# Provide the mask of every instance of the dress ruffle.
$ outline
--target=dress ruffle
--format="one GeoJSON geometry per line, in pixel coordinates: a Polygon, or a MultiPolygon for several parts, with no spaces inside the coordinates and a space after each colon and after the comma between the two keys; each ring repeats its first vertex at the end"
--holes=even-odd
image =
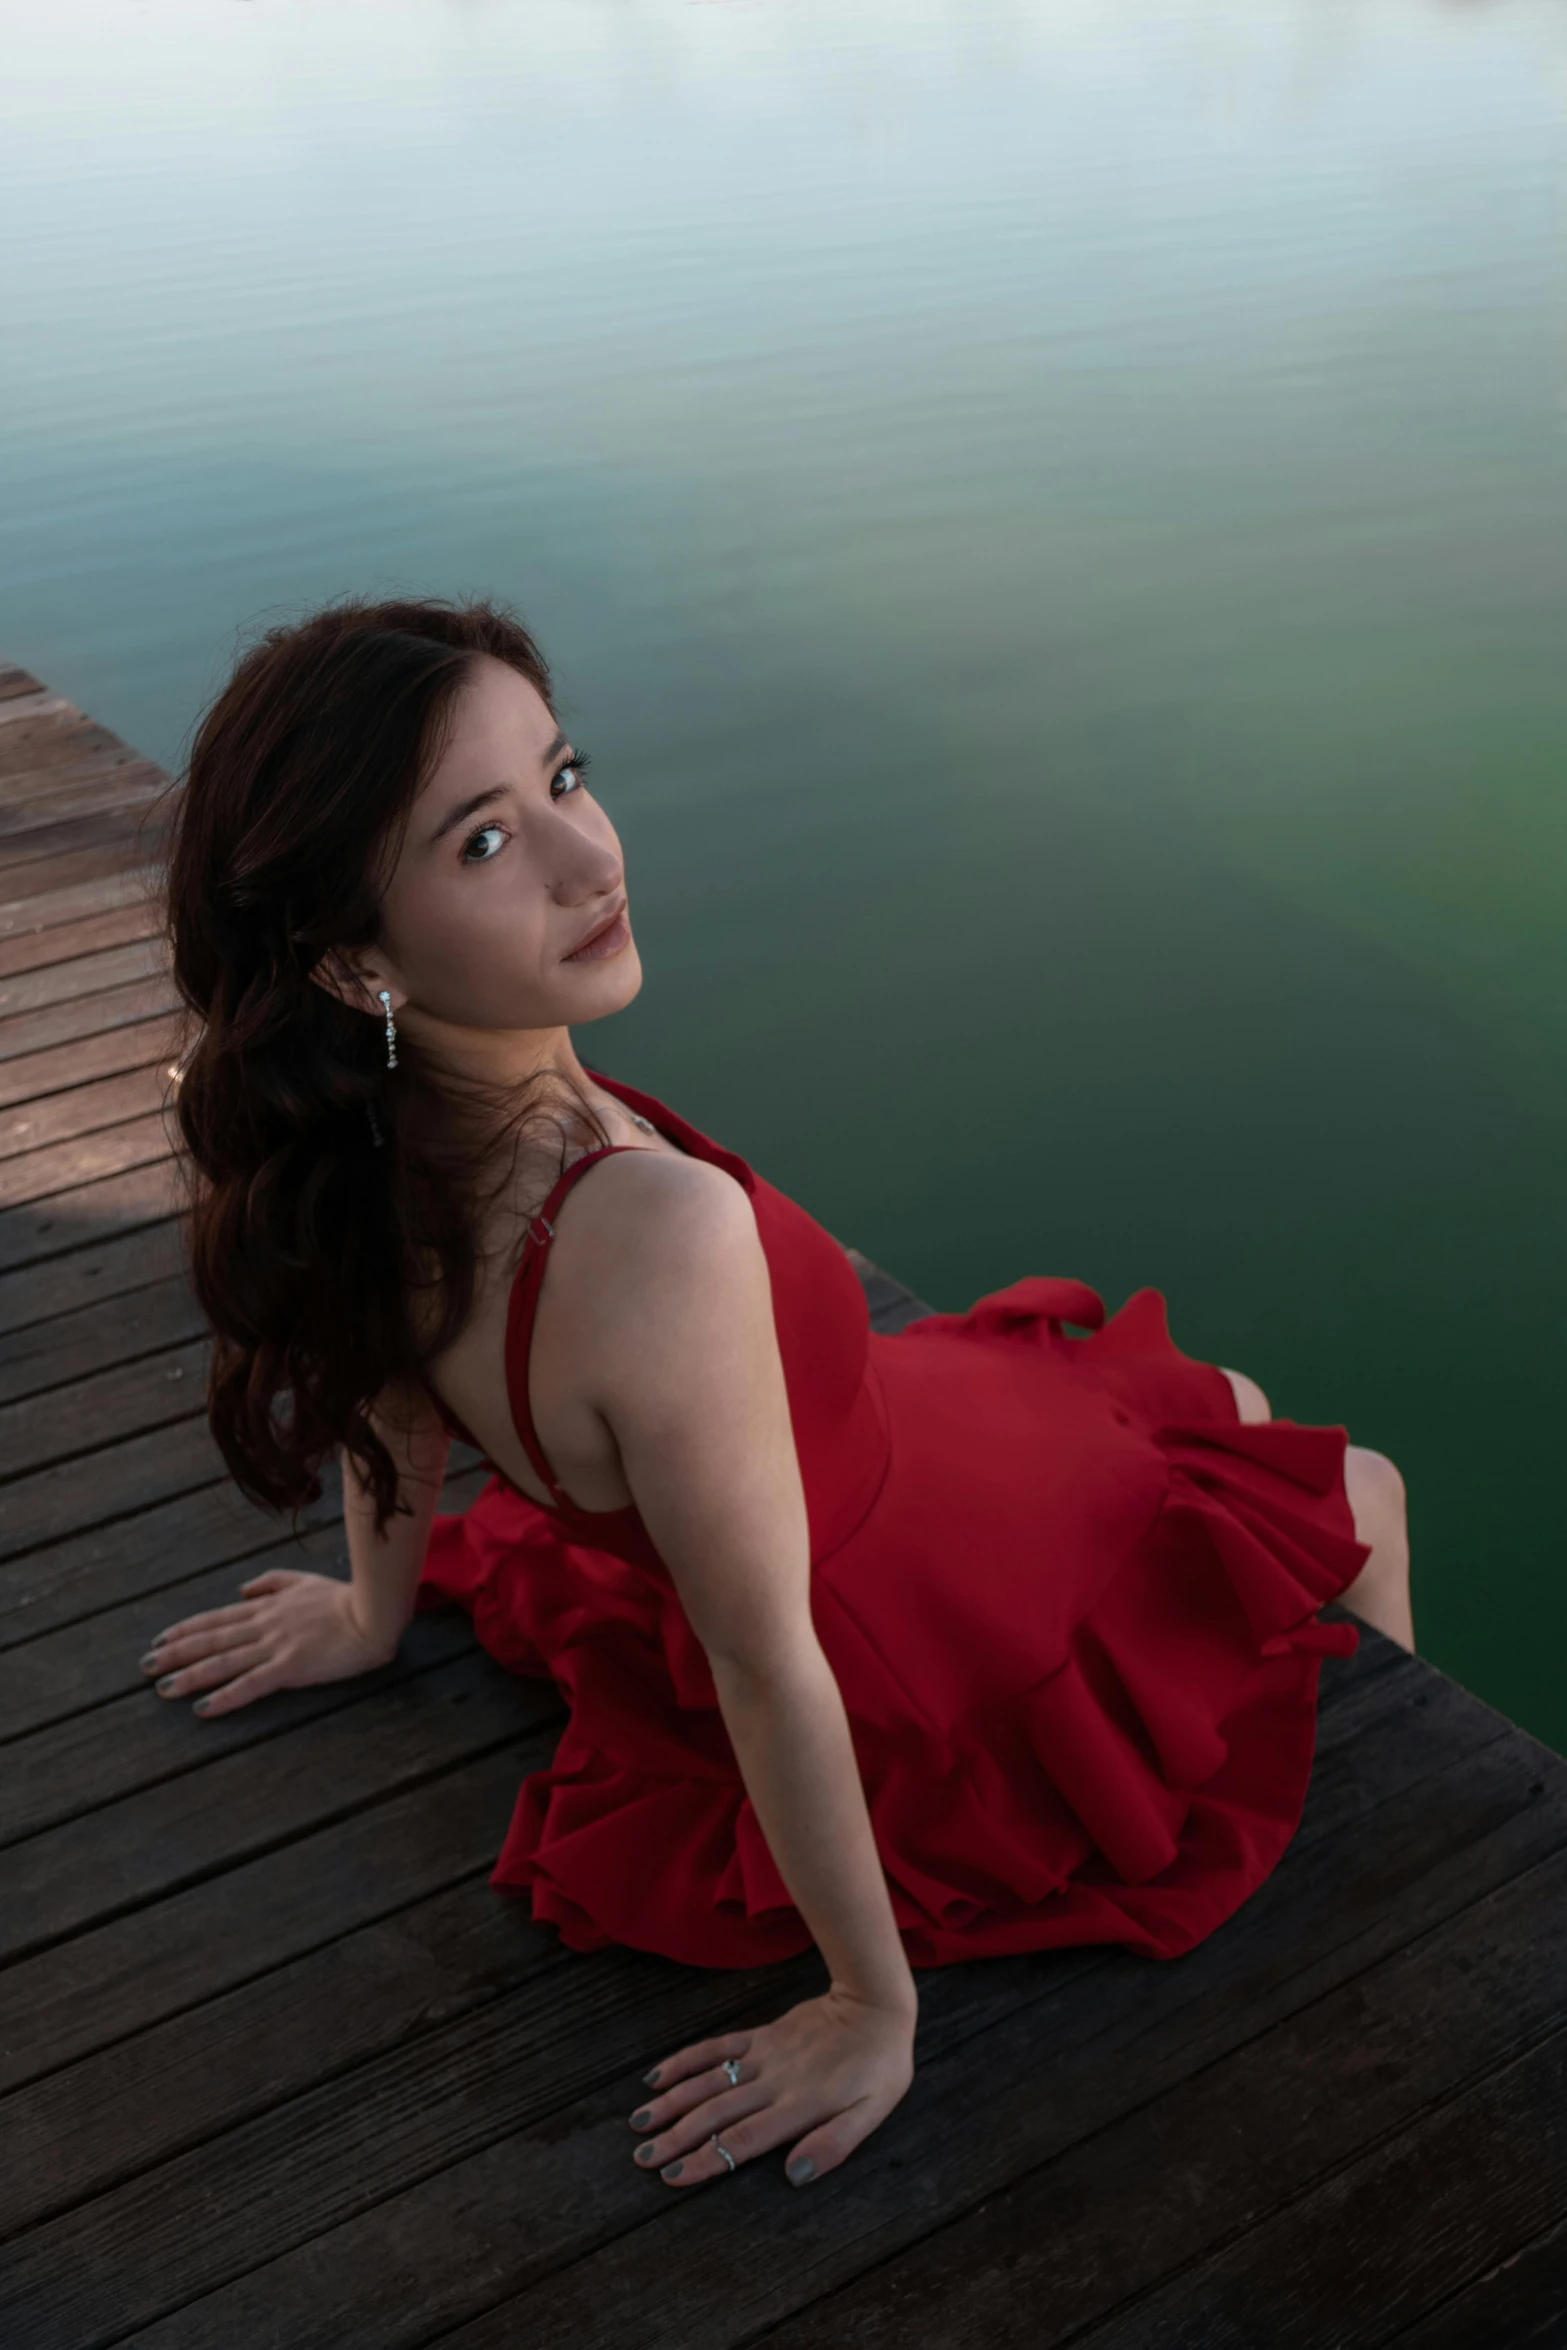
{"type": "MultiPolygon", "coordinates": [[[[1310,1773],[1320,1658],[1354,1651],[1354,1627],[1317,1620],[1365,1562],[1343,1487],[1343,1429],[1239,1422],[1227,1379],[1173,1347],[1158,1292],[1141,1291],[1107,1324],[1098,1298],[1080,1283],[1033,1278],[873,1345],[893,1437],[891,1491],[899,1488],[899,1447],[930,1436],[906,1424],[934,1345],[1005,1351],[1014,1378],[1097,1416],[1127,1449],[1131,1486],[1152,1496],[1140,1524],[1090,1556],[1055,1557],[1049,1521],[1037,1533],[1039,1592],[1072,1575],[1063,1632],[1047,1668],[944,1717],[902,1653],[881,1501],[817,1575],[816,1626],[845,1698],[874,1830],[907,1951],[916,1966],[1072,1943],[1116,1942],[1170,1958],[1204,1938],[1269,1874],[1296,1828],[1310,1773]]],[[[740,1781],[703,1654],[662,1568],[592,1550],[497,1477],[462,1519],[437,1519],[421,1599],[469,1607],[482,1644],[514,1672],[553,1672],[572,1709],[554,1764],[527,1779],[492,1881],[531,1894],[533,1912],[579,1951],[618,1941],[706,1966],[751,1966],[809,1945],[740,1781]]],[[[975,1529],[956,1514],[926,1535],[961,1577],[975,1529]]],[[[1003,1621],[990,1631],[1002,1667],[1015,1646],[1003,1621]]],[[[987,1466],[970,1453],[967,1470],[982,1500],[987,1466]]]]}

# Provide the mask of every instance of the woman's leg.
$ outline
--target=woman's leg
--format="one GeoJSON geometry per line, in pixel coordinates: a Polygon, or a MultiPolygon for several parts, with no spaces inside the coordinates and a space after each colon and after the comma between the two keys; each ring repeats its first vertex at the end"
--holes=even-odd
{"type": "MultiPolygon", "coordinates": [[[[1372,1551],[1359,1574],[1341,1595],[1345,1607],[1413,1653],[1414,1643],[1409,1578],[1409,1548],[1404,1484],[1397,1468],[1384,1455],[1350,1444],[1345,1453],[1345,1484],[1358,1539],[1372,1551]]],[[[1235,1397],[1239,1418],[1244,1422],[1261,1422],[1272,1416],[1264,1391],[1245,1375],[1225,1369],[1235,1397]]]]}
{"type": "Polygon", "coordinates": [[[1243,1423],[1265,1422],[1272,1418],[1271,1408],[1267,1396],[1257,1383],[1244,1374],[1225,1368],[1224,1375],[1230,1383],[1234,1394],[1238,1416],[1243,1423]]]}
{"type": "Polygon", "coordinates": [[[1345,1482],[1359,1540],[1371,1546],[1371,1555],[1356,1578],[1341,1595],[1345,1606],[1411,1652],[1415,1649],[1410,1592],[1409,1547],[1404,1483],[1395,1465],[1380,1453],[1350,1444],[1345,1453],[1345,1482]]]}

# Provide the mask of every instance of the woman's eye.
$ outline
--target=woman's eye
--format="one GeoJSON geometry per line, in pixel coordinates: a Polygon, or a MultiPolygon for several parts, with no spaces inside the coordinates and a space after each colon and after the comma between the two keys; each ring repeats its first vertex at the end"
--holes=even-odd
{"type": "Polygon", "coordinates": [[[503,826],[492,823],[477,829],[465,842],[463,852],[463,861],[479,862],[488,861],[496,855],[507,836],[503,826]]]}
{"type": "Polygon", "coordinates": [[[563,796],[564,792],[584,788],[586,773],[590,762],[587,754],[575,754],[569,761],[556,771],[551,780],[551,796],[563,796]]]}

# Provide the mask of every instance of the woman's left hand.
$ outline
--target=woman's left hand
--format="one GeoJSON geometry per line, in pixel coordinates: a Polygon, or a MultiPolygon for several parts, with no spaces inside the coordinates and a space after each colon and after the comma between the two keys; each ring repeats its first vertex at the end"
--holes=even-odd
{"type": "Polygon", "coordinates": [[[397,1650],[396,1634],[375,1635],[360,1621],[354,1584],[312,1572],[274,1568],[243,1583],[239,1603],[183,1619],[160,1635],[141,1665],[162,1698],[195,1697],[194,1711],[204,1717],[224,1714],[280,1689],[313,1685],[354,1676],[388,1663],[397,1650]]]}
{"type": "Polygon", "coordinates": [[[657,2094],[631,2117],[632,2128],[651,2133],[634,2160],[680,2188],[727,2175],[730,2166],[712,2141],[716,2134],[736,2165],[792,2140],[785,2175],[798,2186],[838,2166],[881,2122],[906,2093],[913,2076],[913,2012],[875,2006],[833,1986],[826,1994],[798,2005],[773,2024],[700,2042],[664,2061],[646,2077],[657,2094]]]}

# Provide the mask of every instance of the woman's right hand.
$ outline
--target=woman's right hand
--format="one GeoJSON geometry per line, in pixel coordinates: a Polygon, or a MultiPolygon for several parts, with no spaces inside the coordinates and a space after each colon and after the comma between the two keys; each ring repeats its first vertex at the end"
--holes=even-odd
{"type": "Polygon", "coordinates": [[[908,2005],[888,2008],[854,1997],[838,1986],[797,2005],[771,2025],[693,2044],[664,2060],[643,2078],[659,2093],[631,2116],[631,2128],[647,2134],[633,2159],[672,2185],[687,2187],[724,2175],[736,2165],[793,2140],[785,2174],[798,2186],[840,2165],[904,2097],[912,2080],[916,2008],[911,1985],[908,2005]],[[713,2141],[719,2135],[730,2161],[713,2141]]]}
{"type": "Polygon", "coordinates": [[[240,1603],[182,1619],[159,1635],[141,1665],[163,1698],[195,1697],[194,1711],[206,1718],[232,1711],[274,1691],[352,1677],[390,1662],[398,1643],[373,1636],[358,1620],[352,1583],[312,1573],[275,1568],[242,1584],[240,1603]]]}

